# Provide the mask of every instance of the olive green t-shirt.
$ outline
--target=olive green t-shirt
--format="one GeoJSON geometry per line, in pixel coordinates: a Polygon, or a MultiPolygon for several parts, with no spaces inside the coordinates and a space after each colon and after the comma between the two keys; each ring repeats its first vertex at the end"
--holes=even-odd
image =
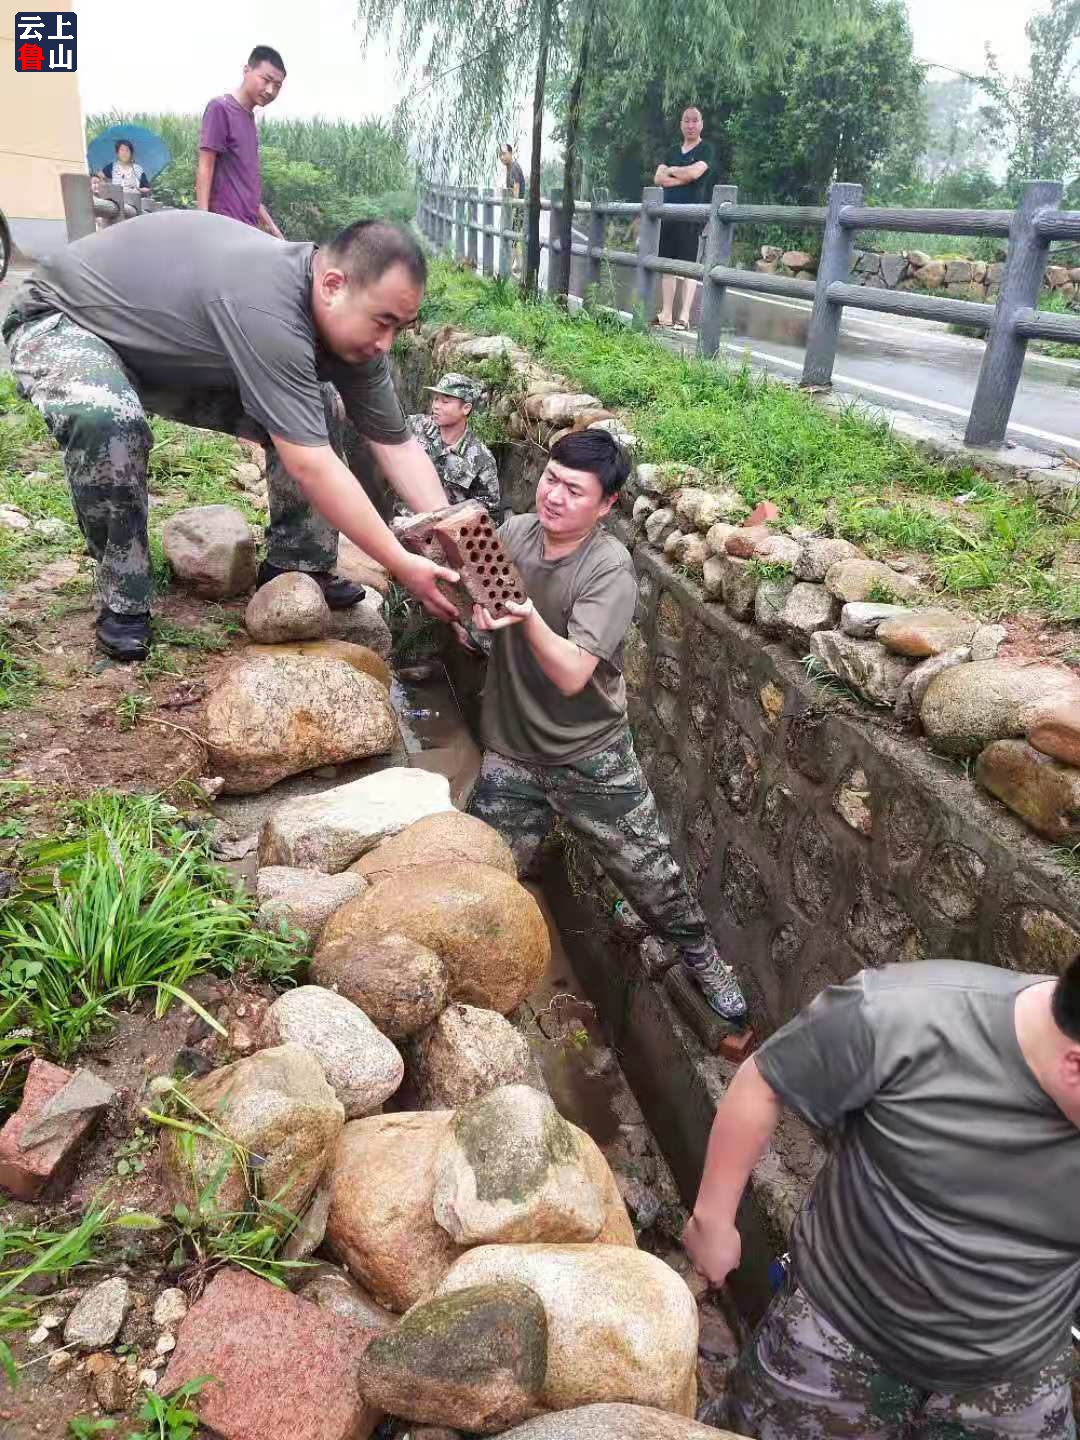
{"type": "Polygon", "coordinates": [[[498,532],[521,575],[525,589],[542,618],[558,634],[573,641],[599,661],[582,692],[569,697],[562,695],[538,664],[519,625],[495,632],[483,699],[482,732],[486,747],[518,760],[547,765],[569,764],[593,756],[614,743],[626,727],[626,691],[622,672],[624,639],[636,606],[637,582],[632,560],[625,547],[599,526],[572,554],[550,562],[543,557],[543,531],[536,514],[511,516],[498,532]]]}
{"type": "Polygon", "coordinates": [[[864,971],[846,984],[829,988],[757,1052],[756,1067],[785,1103],[818,1128],[844,1132],[795,1224],[793,1258],[801,1288],[846,1338],[878,1360],[888,1373],[926,1390],[949,1391],[1016,1380],[1035,1373],[1069,1344],[1071,1318],[1080,1299],[1080,1133],[1037,1082],[1016,1039],[1014,1009],[1019,992],[1044,978],[972,963],[938,959],[864,971]]]}

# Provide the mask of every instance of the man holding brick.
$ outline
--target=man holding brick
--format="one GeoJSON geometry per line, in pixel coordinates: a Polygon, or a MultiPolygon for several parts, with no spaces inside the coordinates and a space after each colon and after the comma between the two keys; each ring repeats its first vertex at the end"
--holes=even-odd
{"type": "MultiPolygon", "coordinates": [[[[582,841],[660,941],[674,946],[713,1009],[736,1025],[745,1022],[746,1004],[732,971],[721,959],[701,911],[675,861],[652,794],[635,753],[629,729],[622,665],[623,643],[636,606],[637,580],[629,552],[601,526],[629,472],[627,460],[609,433],[589,428],[556,441],[537,489],[535,513],[512,516],[498,531],[530,598],[522,605],[506,602],[507,616],[496,621],[485,607],[474,607],[473,624],[493,639],[483,700],[482,729],[485,752],[470,811],[497,829],[510,845],[523,872],[558,820],[582,841]]],[[[456,626],[459,641],[469,643],[463,628],[456,626]]]]}
{"type": "Polygon", "coordinates": [[[741,1250],[735,1215],[753,1168],[767,1149],[785,1104],[819,1130],[840,1135],[794,1226],[791,1270],[733,1375],[731,1426],[760,1440],[1022,1440],[1076,1440],[1069,1384],[1076,1364],[1070,1332],[1080,1289],[1080,958],[1058,980],[960,961],[938,960],[869,969],[826,991],[743,1064],[716,1111],[702,1181],[684,1243],[696,1269],[717,1286],[738,1266],[741,1250]]]}

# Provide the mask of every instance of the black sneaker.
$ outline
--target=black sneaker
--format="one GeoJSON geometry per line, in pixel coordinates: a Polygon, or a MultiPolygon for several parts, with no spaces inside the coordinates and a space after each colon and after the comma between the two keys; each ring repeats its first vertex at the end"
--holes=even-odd
{"type": "Polygon", "coordinates": [[[150,616],[148,612],[137,614],[121,614],[103,607],[96,623],[96,640],[98,649],[108,656],[118,661],[127,663],[145,660],[149,654],[150,642],[150,616]]]}
{"type": "MultiPolygon", "coordinates": [[[[366,594],[365,588],[329,571],[321,572],[304,572],[319,585],[330,609],[337,610],[347,609],[361,602],[366,594]]],[[[265,560],[260,564],[257,574],[257,589],[278,577],[291,571],[279,568],[265,560]]]]}

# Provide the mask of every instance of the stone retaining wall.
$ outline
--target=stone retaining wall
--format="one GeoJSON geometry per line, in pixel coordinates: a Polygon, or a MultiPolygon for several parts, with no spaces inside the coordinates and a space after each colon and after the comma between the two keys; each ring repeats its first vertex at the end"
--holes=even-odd
{"type": "MultiPolygon", "coordinates": [[[[635,741],[679,856],[686,866],[717,938],[738,969],[761,1037],[785,1022],[825,986],[887,961],[953,956],[1040,974],[1065,965],[1080,948],[1080,878],[1063,868],[1026,827],[977,789],[962,767],[928,750],[890,711],[871,709],[814,681],[788,636],[761,628],[776,618],[753,602],[739,619],[724,606],[722,588],[708,599],[700,554],[697,581],[686,574],[688,533],[674,543],[679,568],[646,539],[646,526],[659,512],[639,469],[621,514],[613,511],[612,528],[634,552],[640,598],[626,646],[626,673],[635,741]]],[[[598,1009],[687,1203],[693,1202],[715,1106],[735,1067],[703,1046],[677,1007],[671,986],[641,973],[634,946],[618,933],[604,888],[563,858],[554,859],[544,885],[581,981],[598,1009]]],[[[754,1320],[767,1300],[765,1275],[824,1154],[806,1126],[788,1115],[772,1150],[757,1168],[740,1216],[745,1262],[732,1287],[746,1318],[754,1320]]],[[[546,452],[531,438],[498,448],[504,497],[514,510],[527,509],[546,452]]],[[[433,362],[427,343],[407,355],[402,380],[407,395],[418,395],[433,362]]],[[[447,656],[465,709],[482,680],[474,663],[455,652],[447,656]]],[[[780,611],[795,587],[792,579],[763,578],[755,588],[779,586],[780,611]]],[[[437,367],[447,369],[453,338],[435,337],[437,367]]]]}
{"type": "MultiPolygon", "coordinates": [[[[1004,262],[987,262],[970,259],[940,260],[918,249],[905,252],[855,252],[850,282],[873,288],[940,291],[950,297],[992,302],[999,292],[1005,269],[1004,262]]],[[[764,246],[753,268],[758,272],[782,274],[813,281],[817,271],[817,257],[804,251],[784,251],[774,246],[764,246]]],[[[1048,265],[1043,288],[1046,293],[1057,293],[1064,299],[1071,299],[1080,293],[1080,267],[1048,265]]]]}

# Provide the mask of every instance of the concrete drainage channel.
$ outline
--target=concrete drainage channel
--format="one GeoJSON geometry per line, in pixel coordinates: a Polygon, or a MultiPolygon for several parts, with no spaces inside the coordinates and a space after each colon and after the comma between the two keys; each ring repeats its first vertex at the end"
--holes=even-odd
{"type": "MultiPolygon", "coordinates": [[[[699,1309],[698,1419],[723,1426],[727,1377],[748,1331],[747,1321],[760,1309],[775,1230],[744,1268],[755,1272],[756,1283],[721,1295],[709,1290],[688,1264],[679,1240],[696,1183],[716,1090],[704,1081],[708,1067],[695,1070],[693,1036],[681,1022],[661,986],[634,973],[636,944],[570,881],[565,863],[553,850],[540,885],[529,885],[549,927],[552,959],[546,976],[510,1018],[526,1037],[534,1058],[534,1082],[546,1089],[562,1116],[591,1136],[610,1164],[642,1249],[658,1255],[687,1281],[699,1309]],[[745,1298],[752,1293],[755,1301],[744,1313],[745,1298]]],[[[476,670],[448,655],[449,670],[438,661],[413,669],[428,672],[421,678],[395,679],[392,694],[401,743],[390,755],[292,778],[260,795],[226,797],[216,802],[227,863],[253,889],[257,869],[256,842],[267,815],[284,801],[351,781],[385,768],[406,766],[434,771],[448,778],[453,804],[463,809],[478,772],[480,755],[469,724],[479,679],[476,670]]],[[[717,1083],[735,1068],[720,1060],[717,1083]]]]}

